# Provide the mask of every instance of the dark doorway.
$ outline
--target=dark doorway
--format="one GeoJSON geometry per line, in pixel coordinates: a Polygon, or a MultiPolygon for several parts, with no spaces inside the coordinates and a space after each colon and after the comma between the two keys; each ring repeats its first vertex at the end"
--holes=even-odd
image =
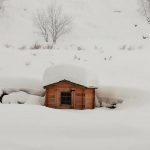
{"type": "Polygon", "coordinates": [[[61,92],[61,104],[71,105],[71,92],[61,92]]]}

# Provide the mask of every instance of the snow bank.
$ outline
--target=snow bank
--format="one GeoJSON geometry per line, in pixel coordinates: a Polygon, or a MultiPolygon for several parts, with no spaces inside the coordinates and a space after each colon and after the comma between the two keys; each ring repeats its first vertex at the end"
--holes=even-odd
{"type": "Polygon", "coordinates": [[[112,88],[110,91],[110,87],[104,87],[106,88],[102,87],[98,89],[97,88],[96,93],[95,106],[98,107],[111,107],[115,106],[116,108],[116,105],[123,102],[123,100],[124,99],[120,98],[120,96],[116,94],[118,91],[119,90],[114,91],[116,90],[112,91],[112,88]]]}
{"type": "Polygon", "coordinates": [[[44,105],[45,99],[45,97],[36,96],[34,95],[30,95],[25,103],[26,104],[40,105],[44,105]]]}
{"type": "Polygon", "coordinates": [[[18,88],[7,88],[3,90],[5,92],[3,93],[9,94],[14,92],[18,92],[21,91],[25,92],[29,94],[40,96],[44,96],[45,91],[43,90],[36,89],[38,90],[32,89],[18,88]]]}
{"type": "Polygon", "coordinates": [[[28,94],[24,92],[20,92],[22,91],[18,92],[15,92],[8,95],[5,95],[2,100],[2,103],[6,104],[17,103],[25,103],[25,102],[28,98],[29,94],[28,94]]]}
{"type": "Polygon", "coordinates": [[[33,95],[31,95],[27,93],[20,91],[18,92],[14,92],[8,95],[5,95],[2,100],[2,103],[5,104],[33,104],[40,105],[44,105],[44,98],[39,96],[33,95]]]}
{"type": "Polygon", "coordinates": [[[100,107],[100,103],[102,107],[109,107],[116,103],[116,104],[120,104],[119,105],[116,106],[122,109],[122,110],[125,109],[125,110],[128,109],[134,110],[133,109],[137,110],[142,109],[146,109],[146,108],[149,104],[148,105],[149,101],[150,93],[149,91],[133,88],[126,87],[110,86],[101,86],[100,88],[96,90],[96,99],[95,103],[96,107],[100,107]],[[119,103],[123,103],[121,104],[119,103]]]}

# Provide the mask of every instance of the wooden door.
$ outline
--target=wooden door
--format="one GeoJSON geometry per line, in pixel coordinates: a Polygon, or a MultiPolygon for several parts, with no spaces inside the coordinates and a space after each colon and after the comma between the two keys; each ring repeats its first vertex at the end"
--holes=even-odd
{"type": "Polygon", "coordinates": [[[79,89],[78,88],[75,92],[74,101],[74,108],[77,109],[83,109],[84,108],[83,95],[83,90],[79,89]]]}

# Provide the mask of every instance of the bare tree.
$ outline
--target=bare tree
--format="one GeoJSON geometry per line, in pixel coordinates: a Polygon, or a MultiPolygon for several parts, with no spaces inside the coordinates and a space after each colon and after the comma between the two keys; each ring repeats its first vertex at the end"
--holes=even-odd
{"type": "Polygon", "coordinates": [[[35,16],[34,17],[34,21],[36,25],[39,30],[41,35],[42,35],[46,42],[50,41],[49,40],[49,35],[48,26],[48,22],[45,12],[42,10],[38,10],[35,16]]]}
{"type": "Polygon", "coordinates": [[[140,8],[140,12],[145,16],[148,23],[150,23],[150,0],[139,0],[139,3],[141,7],[140,8]]]}
{"type": "Polygon", "coordinates": [[[71,28],[72,18],[69,16],[64,14],[62,8],[62,7],[60,4],[59,6],[55,3],[54,3],[50,5],[47,10],[48,14],[48,29],[50,33],[52,40],[53,44],[56,44],[58,38],[59,38],[63,35],[69,32],[70,32],[71,28]]]}
{"type": "Polygon", "coordinates": [[[71,17],[67,15],[63,12],[62,5],[58,5],[55,3],[51,3],[53,4],[49,5],[46,11],[42,10],[41,11],[37,11],[35,18],[35,22],[37,27],[40,31],[46,42],[48,42],[50,37],[51,37],[52,42],[52,46],[55,45],[58,39],[59,38],[65,34],[71,31],[72,23],[72,17],[71,17]]]}
{"type": "Polygon", "coordinates": [[[4,10],[4,5],[3,5],[5,0],[0,0],[0,12],[3,12],[4,10]]]}

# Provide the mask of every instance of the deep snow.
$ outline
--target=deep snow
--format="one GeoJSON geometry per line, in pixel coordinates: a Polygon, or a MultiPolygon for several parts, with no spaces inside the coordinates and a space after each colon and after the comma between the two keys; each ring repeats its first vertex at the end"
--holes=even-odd
{"type": "Polygon", "coordinates": [[[98,83],[98,89],[97,94],[101,96],[116,99],[123,99],[123,103],[118,105],[116,110],[112,110],[105,108],[98,108],[94,110],[75,111],[73,110],[55,110],[41,106],[21,105],[0,105],[0,149],[5,150],[18,150],[22,149],[39,150],[43,149],[64,150],[76,149],[89,150],[93,149],[96,150],[102,149],[103,150],[150,150],[150,145],[149,141],[150,137],[150,123],[149,119],[150,109],[150,71],[149,67],[150,61],[149,56],[150,52],[149,37],[143,40],[143,36],[149,36],[150,25],[146,23],[145,18],[138,13],[139,8],[137,0],[59,0],[64,6],[65,11],[74,17],[74,23],[72,32],[60,39],[54,50],[46,50],[44,49],[34,50],[29,49],[36,41],[44,46],[45,44],[38,34],[33,22],[33,15],[38,7],[46,7],[50,0],[7,0],[4,4],[6,9],[1,16],[0,21],[0,89],[5,89],[9,94],[12,90],[16,92],[21,89],[31,94],[41,95],[43,92],[43,74],[47,68],[55,65],[66,64],[77,65],[86,69],[93,80],[92,83],[98,83]]]}
{"type": "Polygon", "coordinates": [[[15,92],[8,94],[10,95],[5,95],[2,100],[2,103],[5,104],[33,104],[40,105],[44,105],[45,99],[45,97],[38,96],[34,95],[28,94],[22,91],[18,91],[20,92],[15,92]]]}
{"type": "Polygon", "coordinates": [[[47,108],[42,106],[20,105],[0,105],[0,122],[1,126],[0,131],[0,145],[1,149],[6,150],[14,149],[17,150],[32,149],[40,150],[42,149],[47,150],[51,149],[55,150],[70,149],[77,150],[75,149],[90,150],[92,149],[97,150],[101,149],[106,150],[110,149],[115,150],[127,150],[149,150],[150,146],[149,140],[150,138],[149,118],[150,108],[150,104],[149,100],[150,94],[145,92],[138,91],[130,89],[126,89],[122,88],[119,92],[124,91],[124,92],[131,91],[131,93],[127,98],[127,94],[125,94],[126,99],[123,104],[119,105],[118,109],[112,110],[105,108],[98,109],[92,110],[86,110],[82,111],[78,110],[58,110],[47,108]],[[145,95],[145,97],[139,97],[139,95],[145,95]]]}

